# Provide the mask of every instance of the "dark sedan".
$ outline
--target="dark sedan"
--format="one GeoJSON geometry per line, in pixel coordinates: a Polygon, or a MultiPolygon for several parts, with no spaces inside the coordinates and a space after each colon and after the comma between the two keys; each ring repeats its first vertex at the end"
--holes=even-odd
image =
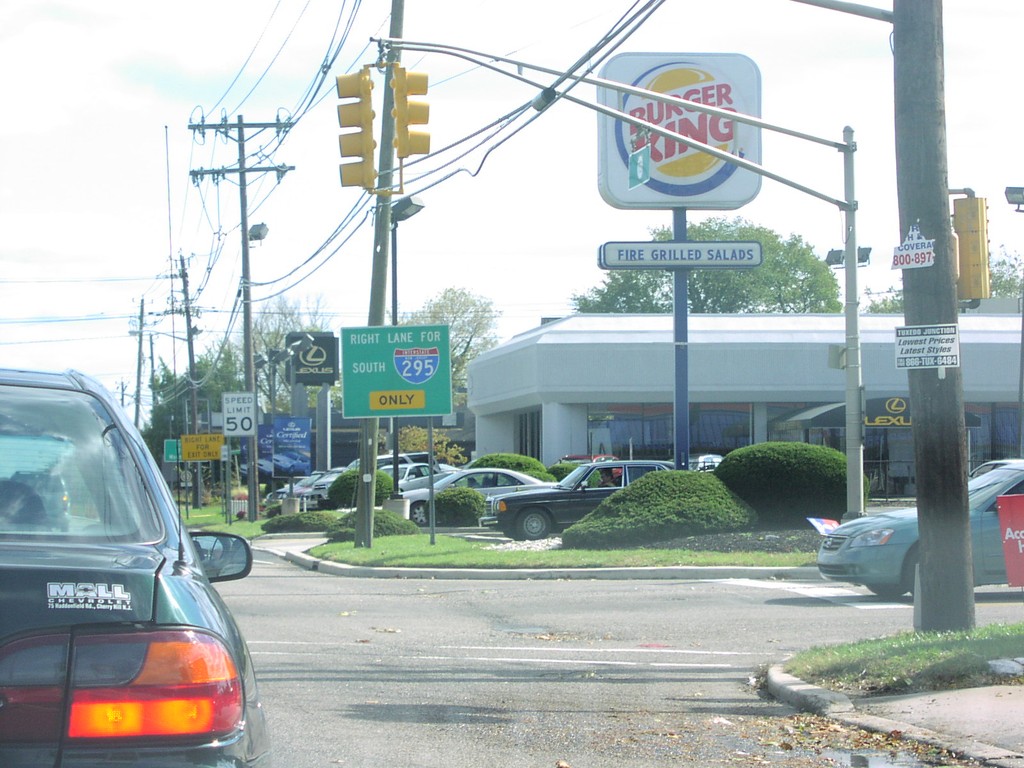
{"type": "Polygon", "coordinates": [[[0,766],[7,768],[94,768],[98,766],[190,766],[194,768],[250,768],[270,766],[268,737],[249,654],[233,618],[210,582],[245,577],[253,559],[246,540],[225,533],[184,534],[174,500],[141,438],[116,402],[94,381],[77,373],[47,374],[0,370],[0,766]],[[64,498],[56,504],[53,487],[63,488],[64,498]]]}
{"type": "Polygon", "coordinates": [[[489,500],[487,514],[479,520],[482,526],[498,527],[505,535],[518,540],[537,540],[559,531],[580,520],[614,492],[649,472],[671,469],[671,464],[658,461],[633,460],[629,461],[602,461],[581,465],[554,486],[504,495],[492,496],[489,500]]]}

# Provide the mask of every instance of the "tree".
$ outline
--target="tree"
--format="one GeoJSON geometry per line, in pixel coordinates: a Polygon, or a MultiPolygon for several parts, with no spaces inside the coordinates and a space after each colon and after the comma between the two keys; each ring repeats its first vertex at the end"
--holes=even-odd
{"type": "MultiPolygon", "coordinates": [[[[308,331],[317,332],[330,330],[330,322],[317,299],[303,307],[296,302],[291,302],[281,295],[254,314],[252,332],[254,353],[269,359],[268,352],[272,350],[284,350],[288,333],[308,331]]],[[[266,411],[287,412],[290,408],[290,390],[282,367],[277,375],[276,402],[271,404],[270,377],[257,375],[256,383],[261,405],[266,411]]],[[[309,391],[310,405],[315,404],[315,392],[309,391]]],[[[239,355],[241,357],[241,345],[238,341],[239,355]]]]}
{"type": "MultiPolygon", "coordinates": [[[[737,217],[733,219],[713,218],[687,227],[687,239],[693,241],[756,241],[761,243],[764,257],[762,265],[753,269],[693,269],[688,279],[689,313],[781,312],[786,313],[832,313],[841,311],[838,282],[827,265],[815,256],[811,247],[795,234],[783,239],[778,233],[737,217]]],[[[669,271],[610,270],[603,285],[571,298],[577,312],[668,312],[672,311],[673,281],[669,271]]],[[[667,227],[650,230],[654,241],[671,241],[672,233],[667,227]]]]}
{"type": "MultiPolygon", "coordinates": [[[[462,447],[453,442],[444,430],[434,430],[434,445],[433,456],[436,461],[458,466],[464,464],[466,460],[462,447]]],[[[428,430],[422,427],[414,426],[404,426],[399,431],[399,450],[408,453],[429,451],[429,437],[428,430]]]]}
{"type": "Polygon", "coordinates": [[[491,301],[472,294],[465,289],[447,288],[407,317],[405,324],[420,325],[448,325],[452,372],[452,385],[456,393],[464,392],[466,385],[466,373],[469,362],[481,353],[496,346],[498,340],[495,328],[496,312],[491,301]]]}
{"type": "MultiPolygon", "coordinates": [[[[185,431],[186,415],[189,410],[190,390],[187,370],[179,374],[171,370],[162,359],[152,380],[153,400],[149,423],[143,431],[143,436],[153,455],[159,457],[163,455],[163,440],[177,437],[185,431]]],[[[196,370],[198,381],[197,397],[200,403],[201,420],[206,412],[220,410],[223,393],[241,390],[243,378],[243,363],[238,349],[234,344],[227,343],[208,349],[196,358],[196,370]]]]}

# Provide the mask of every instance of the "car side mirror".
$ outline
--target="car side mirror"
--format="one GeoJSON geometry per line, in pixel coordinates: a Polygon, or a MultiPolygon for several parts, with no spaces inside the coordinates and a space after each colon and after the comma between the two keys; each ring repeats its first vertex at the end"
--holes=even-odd
{"type": "Polygon", "coordinates": [[[235,580],[243,578],[250,573],[253,561],[252,552],[249,542],[241,536],[223,532],[197,531],[190,534],[198,552],[204,573],[211,582],[235,580]]]}

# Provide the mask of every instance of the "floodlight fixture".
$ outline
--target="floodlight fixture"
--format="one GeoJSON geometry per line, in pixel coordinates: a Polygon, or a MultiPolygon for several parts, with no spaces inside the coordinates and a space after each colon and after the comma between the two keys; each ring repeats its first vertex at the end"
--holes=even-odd
{"type": "Polygon", "coordinates": [[[1005,187],[1005,193],[1006,199],[1009,204],[1018,206],[1016,208],[1016,212],[1024,212],[1021,206],[1024,205],[1024,187],[1005,187]]]}

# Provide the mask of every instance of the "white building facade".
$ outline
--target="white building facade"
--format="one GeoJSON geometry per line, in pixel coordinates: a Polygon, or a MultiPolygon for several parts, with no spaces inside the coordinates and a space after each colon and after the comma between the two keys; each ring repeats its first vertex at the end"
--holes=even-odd
{"type": "MultiPolygon", "coordinates": [[[[476,418],[476,455],[499,451],[532,455],[549,465],[569,454],[612,454],[622,457],[671,459],[673,454],[673,409],[675,380],[672,315],[573,315],[542,324],[479,356],[469,366],[468,405],[476,418]]],[[[688,388],[690,408],[690,453],[725,453],[741,446],[773,440],[796,440],[845,449],[845,371],[829,366],[830,351],[847,345],[844,315],[742,314],[688,316],[688,388]]],[[[990,459],[1017,455],[1019,439],[1022,325],[1020,315],[962,314],[959,319],[960,350],[971,467],[990,459]]],[[[906,324],[902,316],[867,314],[859,320],[865,410],[865,466],[875,493],[902,495],[915,491],[907,373],[895,365],[895,329],[906,324]]]]}

